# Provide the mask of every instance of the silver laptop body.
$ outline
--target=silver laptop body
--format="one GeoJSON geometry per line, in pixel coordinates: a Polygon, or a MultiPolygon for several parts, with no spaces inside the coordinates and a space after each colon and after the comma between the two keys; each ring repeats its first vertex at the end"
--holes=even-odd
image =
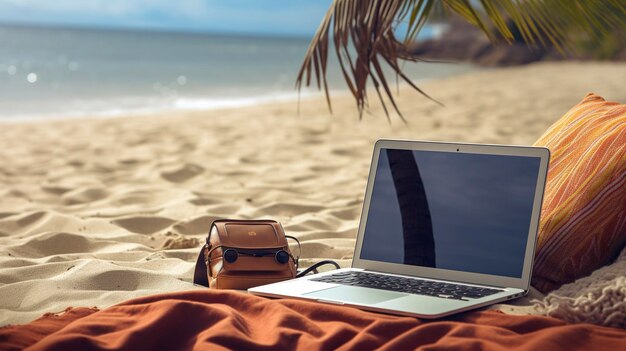
{"type": "Polygon", "coordinates": [[[547,148],[416,141],[379,140],[375,145],[351,268],[331,271],[249,289],[252,294],[269,297],[304,299],[386,313],[424,318],[437,318],[523,296],[529,288],[541,206],[550,153],[547,148]]]}

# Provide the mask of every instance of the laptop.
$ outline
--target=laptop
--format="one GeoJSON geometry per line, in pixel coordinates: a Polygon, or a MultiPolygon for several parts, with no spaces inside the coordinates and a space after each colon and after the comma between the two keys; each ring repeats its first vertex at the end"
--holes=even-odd
{"type": "Polygon", "coordinates": [[[365,310],[423,318],[437,318],[520,297],[526,294],[529,288],[540,213],[550,151],[540,147],[508,146],[416,141],[379,140],[375,145],[356,241],[352,267],[331,271],[249,289],[249,293],[267,297],[294,298],[355,307],[365,310]]]}

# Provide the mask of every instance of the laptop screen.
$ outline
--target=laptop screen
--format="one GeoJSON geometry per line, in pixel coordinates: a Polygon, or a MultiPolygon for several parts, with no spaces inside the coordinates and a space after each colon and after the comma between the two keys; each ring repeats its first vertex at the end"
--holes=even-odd
{"type": "Polygon", "coordinates": [[[372,192],[360,256],[361,259],[519,278],[522,273],[540,163],[540,157],[476,154],[452,152],[384,149],[380,151],[372,192]]]}

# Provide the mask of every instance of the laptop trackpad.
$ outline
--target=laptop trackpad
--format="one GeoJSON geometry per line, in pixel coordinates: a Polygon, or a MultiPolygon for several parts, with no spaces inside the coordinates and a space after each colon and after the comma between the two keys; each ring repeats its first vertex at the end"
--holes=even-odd
{"type": "Polygon", "coordinates": [[[325,300],[346,302],[352,304],[361,304],[372,305],[389,300],[406,296],[409,294],[396,292],[348,286],[338,286],[336,287],[303,294],[305,296],[325,300]]]}

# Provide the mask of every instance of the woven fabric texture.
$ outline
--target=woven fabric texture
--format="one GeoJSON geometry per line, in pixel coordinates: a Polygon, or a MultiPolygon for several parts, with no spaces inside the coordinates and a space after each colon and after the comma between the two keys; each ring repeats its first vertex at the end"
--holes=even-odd
{"type": "Polygon", "coordinates": [[[546,293],[582,277],[611,262],[616,258],[626,242],[626,105],[607,101],[591,92],[552,126],[534,145],[549,147],[551,157],[542,210],[532,283],[539,290],[546,293]]]}

